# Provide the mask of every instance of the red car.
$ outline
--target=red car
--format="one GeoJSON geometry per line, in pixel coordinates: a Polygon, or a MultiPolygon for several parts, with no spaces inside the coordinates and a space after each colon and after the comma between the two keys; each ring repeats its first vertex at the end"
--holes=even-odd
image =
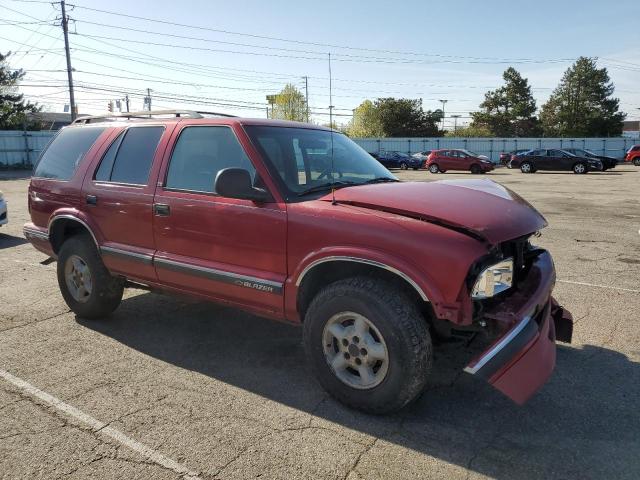
{"type": "Polygon", "coordinates": [[[494,169],[494,165],[487,157],[481,156],[466,150],[460,149],[442,149],[432,151],[427,160],[426,165],[431,173],[444,173],[448,170],[456,170],[469,171],[474,174],[486,173],[494,169]]]}
{"type": "Polygon", "coordinates": [[[471,333],[494,341],[477,358],[471,359],[465,371],[489,382],[517,403],[524,403],[548,378],[555,366],[556,340],[571,341],[572,318],[551,296],[556,277],[550,253],[529,243],[532,235],[547,225],[544,217],[518,195],[492,181],[399,182],[388,170],[344,135],[314,125],[283,121],[230,118],[204,118],[193,112],[175,112],[176,118],[154,118],[154,112],[139,112],[112,118],[86,118],[60,131],[41,156],[29,185],[28,204],[32,222],[24,226],[25,237],[38,249],[57,260],[57,278],[62,295],[73,312],[84,318],[105,318],[120,305],[125,286],[138,286],[232,305],[265,317],[301,324],[307,358],[321,385],[341,402],[367,412],[381,413],[399,409],[417,397],[428,383],[433,354],[432,338],[466,338],[459,343],[463,349],[471,333]]]}
{"type": "Polygon", "coordinates": [[[627,152],[625,158],[625,162],[631,162],[636,166],[640,166],[640,145],[633,145],[627,152]]]}

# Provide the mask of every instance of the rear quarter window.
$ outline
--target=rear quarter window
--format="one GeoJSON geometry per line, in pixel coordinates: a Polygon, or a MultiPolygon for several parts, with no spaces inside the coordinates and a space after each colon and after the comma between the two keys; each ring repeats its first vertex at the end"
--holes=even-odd
{"type": "Polygon", "coordinates": [[[75,173],[77,168],[87,152],[92,146],[100,135],[105,129],[105,127],[74,127],[61,130],[58,134],[44,151],[35,168],[34,177],[46,178],[60,180],[69,180],[75,173]]]}

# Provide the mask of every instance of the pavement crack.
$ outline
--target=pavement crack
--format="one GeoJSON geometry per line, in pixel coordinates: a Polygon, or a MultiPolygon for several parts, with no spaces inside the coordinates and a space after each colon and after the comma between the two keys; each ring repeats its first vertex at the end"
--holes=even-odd
{"type": "MultiPolygon", "coordinates": [[[[46,321],[51,320],[64,315],[71,312],[71,310],[66,310],[66,311],[47,317],[43,319],[36,320],[32,322],[27,323],[18,325],[4,329],[0,330],[0,334],[8,332],[17,329],[22,328],[41,323],[46,321]]],[[[11,321],[23,312],[21,312],[8,319],[10,320],[7,321],[11,321]]]]}

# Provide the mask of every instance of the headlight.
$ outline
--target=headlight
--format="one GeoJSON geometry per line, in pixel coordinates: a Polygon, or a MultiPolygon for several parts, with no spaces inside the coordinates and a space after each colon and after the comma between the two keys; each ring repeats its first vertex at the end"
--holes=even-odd
{"type": "Polygon", "coordinates": [[[479,276],[471,292],[472,298],[477,299],[489,298],[506,290],[512,286],[513,276],[513,258],[509,258],[486,268],[479,276]]]}

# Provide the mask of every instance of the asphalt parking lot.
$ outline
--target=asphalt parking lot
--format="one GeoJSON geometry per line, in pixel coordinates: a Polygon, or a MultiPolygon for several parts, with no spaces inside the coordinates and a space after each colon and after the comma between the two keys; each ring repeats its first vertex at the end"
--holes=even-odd
{"type": "MultiPolygon", "coordinates": [[[[528,175],[502,168],[482,177],[505,184],[526,198],[545,215],[550,224],[537,241],[554,255],[559,280],[554,295],[575,317],[574,344],[559,346],[556,370],[550,382],[526,405],[519,408],[490,387],[461,372],[458,350],[444,346],[436,351],[434,375],[425,394],[412,407],[392,416],[374,417],[352,412],[329,398],[313,379],[304,360],[299,328],[265,320],[227,308],[139,291],[128,291],[122,305],[109,320],[99,322],[77,319],[67,308],[58,291],[54,264],[24,241],[21,225],[27,220],[26,179],[1,180],[0,187],[9,203],[10,225],[0,228],[0,478],[208,479],[263,478],[301,479],[552,478],[640,478],[640,167],[623,166],[601,174],[543,173],[528,175]]],[[[402,179],[421,180],[469,178],[469,173],[431,174],[413,171],[397,173],[402,179]]]]}

